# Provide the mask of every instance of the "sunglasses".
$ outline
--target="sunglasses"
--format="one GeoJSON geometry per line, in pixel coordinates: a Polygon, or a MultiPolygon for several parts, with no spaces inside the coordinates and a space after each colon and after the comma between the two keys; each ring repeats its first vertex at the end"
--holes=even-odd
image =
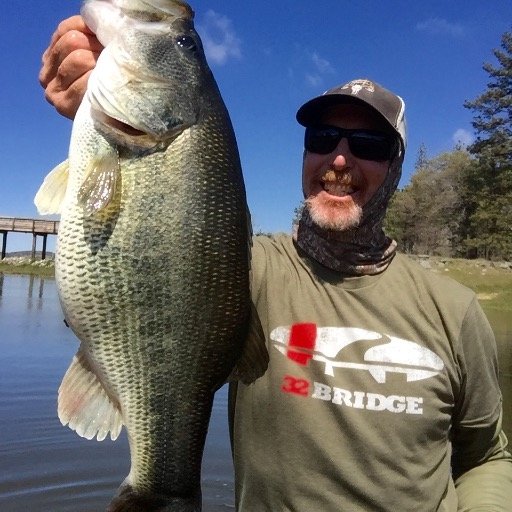
{"type": "Polygon", "coordinates": [[[374,161],[384,161],[391,160],[397,148],[396,138],[381,131],[364,129],[346,129],[328,125],[306,127],[304,143],[305,149],[309,152],[320,154],[329,154],[336,148],[342,138],[346,138],[351,153],[357,158],[374,161]]]}

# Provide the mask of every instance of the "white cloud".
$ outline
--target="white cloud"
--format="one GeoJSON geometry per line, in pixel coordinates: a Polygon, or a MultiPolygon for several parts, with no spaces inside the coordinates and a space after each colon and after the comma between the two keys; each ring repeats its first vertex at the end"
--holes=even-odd
{"type": "Polygon", "coordinates": [[[219,14],[212,10],[208,10],[205,15],[201,24],[198,24],[198,30],[202,39],[206,56],[209,62],[211,62],[222,65],[226,63],[230,58],[241,58],[241,41],[237,36],[230,19],[223,15],[219,14]]]}
{"type": "Polygon", "coordinates": [[[461,24],[448,22],[446,19],[438,18],[431,18],[416,24],[416,30],[430,34],[435,35],[447,35],[453,37],[462,37],[464,34],[464,28],[461,24]]]}
{"type": "Polygon", "coordinates": [[[452,137],[452,139],[455,145],[461,145],[465,147],[466,147],[473,143],[474,139],[474,136],[468,131],[464,129],[461,128],[456,130],[452,137]]]}
{"type": "Polygon", "coordinates": [[[323,82],[323,78],[319,75],[315,75],[307,73],[305,76],[306,81],[310,86],[315,87],[319,87],[323,82]]]}
{"type": "Polygon", "coordinates": [[[318,53],[314,52],[308,55],[309,63],[308,67],[312,65],[313,69],[305,74],[305,79],[308,85],[312,86],[316,88],[320,87],[324,81],[324,77],[335,72],[334,68],[328,60],[322,57],[318,53]]]}
{"type": "Polygon", "coordinates": [[[332,73],[334,72],[334,68],[332,66],[329,61],[321,57],[315,52],[314,51],[311,58],[313,63],[317,70],[321,73],[332,73]]]}

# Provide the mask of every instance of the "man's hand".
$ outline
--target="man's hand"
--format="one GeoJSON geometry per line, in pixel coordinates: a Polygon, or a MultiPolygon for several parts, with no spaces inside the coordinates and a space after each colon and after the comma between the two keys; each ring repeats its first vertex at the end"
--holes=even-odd
{"type": "Polygon", "coordinates": [[[103,48],[95,36],[85,24],[81,16],[74,16],[62,21],[53,35],[49,46],[44,53],[42,59],[42,66],[39,76],[39,81],[45,89],[45,97],[56,109],[59,113],[71,119],[73,119],[86,91],[88,77],[95,66],[98,58],[103,48]]]}

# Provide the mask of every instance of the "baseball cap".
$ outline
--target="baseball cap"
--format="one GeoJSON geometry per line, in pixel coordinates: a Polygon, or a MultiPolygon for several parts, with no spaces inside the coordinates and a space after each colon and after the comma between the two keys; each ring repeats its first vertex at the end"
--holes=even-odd
{"type": "Polygon", "coordinates": [[[405,104],[403,99],[375,82],[368,79],[356,79],[328,90],[321,95],[310,100],[301,106],[296,115],[297,121],[304,126],[311,126],[318,122],[320,116],[328,107],[338,104],[349,103],[362,104],[368,106],[378,113],[400,138],[405,150],[406,144],[405,104]]]}

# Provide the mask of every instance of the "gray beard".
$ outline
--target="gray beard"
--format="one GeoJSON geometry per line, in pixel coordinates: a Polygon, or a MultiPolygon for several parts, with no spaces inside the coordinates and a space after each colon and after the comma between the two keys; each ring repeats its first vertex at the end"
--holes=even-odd
{"type": "Polygon", "coordinates": [[[363,209],[358,205],[353,205],[350,212],[343,211],[343,208],[338,208],[340,214],[333,218],[326,219],[322,212],[316,210],[323,210],[317,207],[314,200],[306,199],[305,206],[308,210],[313,223],[322,228],[327,230],[344,231],[358,227],[363,216],[363,209]]]}

